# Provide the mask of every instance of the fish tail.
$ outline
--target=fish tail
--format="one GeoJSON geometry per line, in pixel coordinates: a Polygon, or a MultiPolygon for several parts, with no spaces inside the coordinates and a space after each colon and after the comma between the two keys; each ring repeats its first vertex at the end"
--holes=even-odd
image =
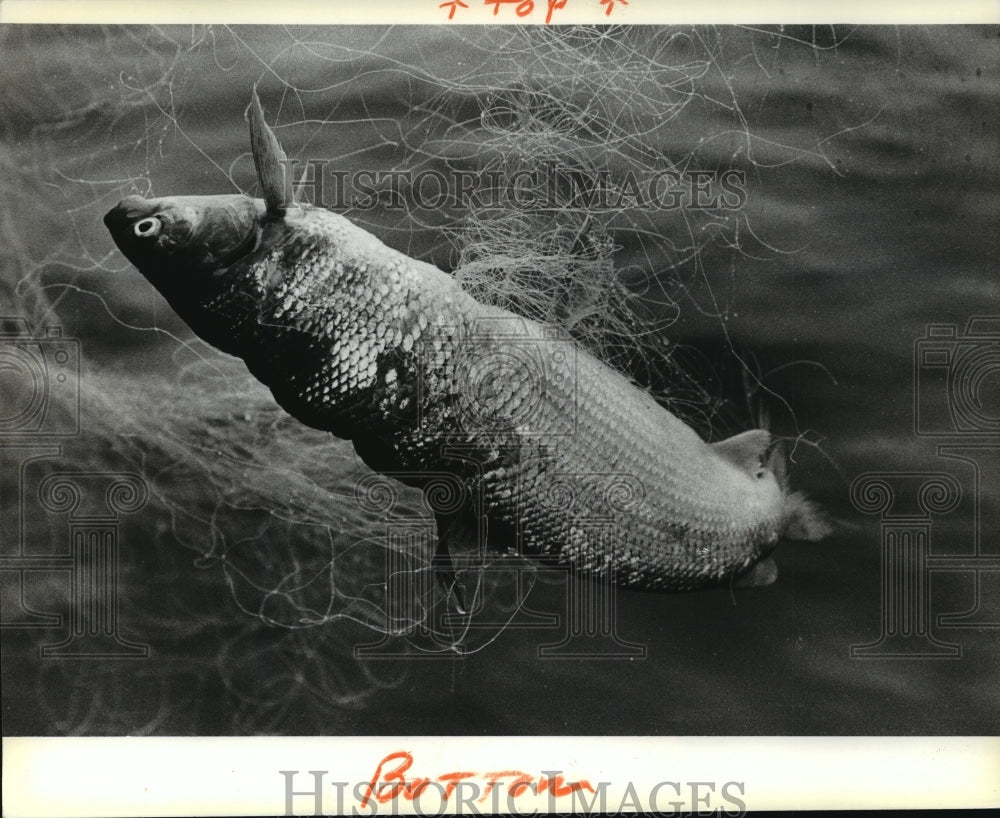
{"type": "Polygon", "coordinates": [[[773,439],[766,453],[765,464],[775,476],[782,491],[782,502],[780,514],[780,536],[785,539],[804,541],[819,541],[833,531],[829,517],[819,504],[807,497],[804,493],[790,490],[788,471],[788,457],[782,439],[773,439]]]}
{"type": "Polygon", "coordinates": [[[801,492],[785,492],[781,512],[781,536],[786,539],[804,541],[819,541],[832,532],[833,528],[828,516],[821,506],[801,492]]]}

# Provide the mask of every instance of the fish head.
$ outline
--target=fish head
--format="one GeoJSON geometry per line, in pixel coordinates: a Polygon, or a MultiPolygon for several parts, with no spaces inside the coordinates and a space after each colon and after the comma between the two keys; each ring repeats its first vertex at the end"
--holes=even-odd
{"type": "Polygon", "coordinates": [[[167,300],[173,309],[203,338],[226,352],[235,352],[240,325],[253,316],[266,293],[248,269],[284,235],[285,216],[290,210],[299,213],[285,168],[285,155],[265,120],[255,91],[249,111],[251,146],[264,199],[238,194],[145,198],[136,194],[125,197],[104,216],[104,222],[118,248],[167,300]]]}
{"type": "Polygon", "coordinates": [[[104,222],[118,248],[166,299],[174,310],[198,335],[224,351],[232,352],[237,329],[254,310],[262,295],[254,291],[252,278],[242,274],[246,266],[242,262],[253,257],[264,233],[266,218],[264,202],[242,195],[174,196],[148,199],[135,194],[123,199],[104,216],[104,222]],[[236,297],[219,298],[226,293],[236,297]]]}
{"type": "Polygon", "coordinates": [[[136,195],[127,196],[105,215],[104,221],[116,244],[126,257],[160,289],[173,287],[170,277],[195,277],[227,267],[256,248],[266,223],[280,222],[288,210],[297,206],[287,169],[287,157],[266,121],[255,89],[247,112],[253,158],[263,193],[263,201],[241,194],[197,196],[177,196],[149,199],[136,195]]]}
{"type": "Polygon", "coordinates": [[[264,225],[264,202],[242,195],[178,196],[148,199],[135,194],[123,199],[104,216],[104,222],[119,249],[159,290],[196,285],[199,278],[210,277],[253,251],[258,244],[264,225]]]}

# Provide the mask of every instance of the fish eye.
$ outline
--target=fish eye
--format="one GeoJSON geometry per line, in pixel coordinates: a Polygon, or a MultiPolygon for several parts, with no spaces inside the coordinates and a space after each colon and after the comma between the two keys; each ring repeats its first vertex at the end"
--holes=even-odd
{"type": "Polygon", "coordinates": [[[142,219],[135,224],[133,228],[135,235],[140,238],[145,238],[154,236],[159,233],[161,226],[161,222],[158,218],[150,216],[142,219]]]}

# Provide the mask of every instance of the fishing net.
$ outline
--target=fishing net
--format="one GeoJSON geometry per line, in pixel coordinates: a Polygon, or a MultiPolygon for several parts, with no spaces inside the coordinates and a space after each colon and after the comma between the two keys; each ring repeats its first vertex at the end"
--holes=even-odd
{"type": "MultiPolygon", "coordinates": [[[[824,165],[821,143],[781,144],[759,139],[733,88],[736,71],[766,79],[782,57],[817,60],[838,44],[827,33],[747,30],[616,28],[397,29],[153,28],[5,28],[2,35],[0,138],[0,288],[4,316],[20,317],[34,334],[56,325],[81,344],[80,436],[65,441],[49,469],[139,474],[149,491],[145,507],[121,524],[120,623],[153,648],[147,662],[14,662],[11,673],[40,679],[45,728],[56,733],[337,732],[342,708],[362,707],[371,691],[401,683],[408,655],[481,651],[519,614],[533,570],[517,561],[468,580],[477,589],[474,620],[448,618],[431,580],[434,528],[426,497],[391,481],[375,481],[348,444],[291,420],[241,365],[198,341],[114,249],[100,218],[124,194],[256,193],[243,114],[254,82],[288,156],[302,159],[302,195],[325,199],[311,173],[372,168],[448,180],[475,175],[473,192],[454,203],[425,208],[411,187],[375,191],[375,208],[357,200],[339,209],[395,248],[451,271],[476,298],[557,326],[592,353],[624,372],[706,435],[746,428],[709,367],[667,332],[685,313],[714,321],[725,337],[727,270],[734,254],[786,252],[759,237],[737,204],[767,167],[798,160],[824,165]],[[734,171],[732,195],[692,203],[688,177],[734,171]],[[140,705],[123,691],[124,675],[144,690],[140,705]],[[410,537],[393,537],[402,519],[410,537]]],[[[66,535],[43,512],[29,509],[24,523],[35,548],[49,534],[56,548],[66,535]]]]}

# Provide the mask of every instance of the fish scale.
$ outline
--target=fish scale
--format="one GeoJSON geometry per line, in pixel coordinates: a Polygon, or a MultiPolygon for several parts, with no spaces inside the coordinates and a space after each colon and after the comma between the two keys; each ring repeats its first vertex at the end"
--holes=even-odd
{"type": "Polygon", "coordinates": [[[447,549],[452,531],[488,531],[489,546],[549,557],[630,587],[681,591],[733,579],[753,585],[774,581],[776,569],[759,570],[784,530],[793,529],[814,539],[826,533],[817,511],[797,493],[788,492],[783,466],[764,430],[754,430],[711,445],[629,380],[551,328],[508,311],[479,303],[440,269],[397,252],[339,214],[295,202],[279,163],[285,158],[255,98],[251,108],[251,143],[265,201],[239,196],[126,198],[104,218],[119,247],[201,338],[240,358],[290,414],[304,423],[353,441],[360,456],[373,468],[420,487],[433,475],[450,472],[461,484],[464,503],[438,516],[439,542],[447,549]]]}
{"type": "MultiPolygon", "coordinates": [[[[260,244],[277,247],[278,281],[259,293],[260,312],[234,338],[234,349],[272,390],[287,411],[307,423],[357,441],[376,437],[392,458],[378,463],[382,471],[431,473],[454,468],[447,447],[460,443],[485,477],[462,475],[472,496],[481,496],[485,516],[516,530],[521,552],[556,556],[590,573],[611,574],[624,585],[679,590],[716,582],[747,569],[779,537],[779,507],[754,501],[749,491],[740,504],[726,488],[753,488],[752,480],[711,449],[690,429],[614,370],[532,321],[477,302],[443,272],[386,247],[336,213],[302,205],[295,217],[266,225],[260,244]],[[502,448],[514,466],[490,472],[488,466],[502,448]],[[631,502],[617,507],[606,495],[617,483],[631,502]],[[499,356],[505,378],[489,380],[494,356],[499,356]],[[564,486],[572,501],[564,504],[551,487],[564,486]],[[400,412],[400,396],[405,393],[415,402],[400,412]],[[311,236],[305,248],[295,235],[301,231],[311,236]],[[487,381],[467,384],[466,375],[487,381]],[[564,360],[562,371],[551,361],[564,360]]],[[[270,281],[266,269],[273,255],[237,262],[229,274],[246,285],[270,281]]]]}

